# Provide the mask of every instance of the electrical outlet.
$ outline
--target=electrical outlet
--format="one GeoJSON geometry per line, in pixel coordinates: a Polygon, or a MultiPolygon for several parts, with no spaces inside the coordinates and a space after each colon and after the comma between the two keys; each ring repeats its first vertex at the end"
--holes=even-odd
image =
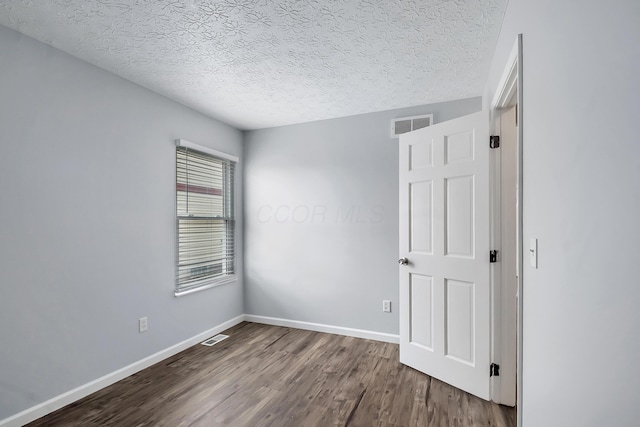
{"type": "Polygon", "coordinates": [[[383,312],[391,312],[391,301],[389,300],[383,300],[383,312]]]}
{"type": "Polygon", "coordinates": [[[139,331],[140,333],[144,332],[148,330],[148,319],[147,317],[143,317],[139,319],[139,331]]]}

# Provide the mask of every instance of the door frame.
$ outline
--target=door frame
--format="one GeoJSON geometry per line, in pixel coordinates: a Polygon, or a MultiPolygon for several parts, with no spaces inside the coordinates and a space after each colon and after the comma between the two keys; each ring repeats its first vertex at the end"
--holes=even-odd
{"type": "MultiPolygon", "coordinates": [[[[516,160],[516,182],[517,186],[516,227],[517,292],[517,307],[515,318],[511,315],[514,302],[501,297],[506,284],[500,279],[499,262],[492,267],[493,308],[492,313],[492,349],[494,361],[516,360],[516,376],[511,373],[493,378],[492,385],[492,400],[498,403],[513,401],[512,391],[507,387],[502,387],[503,382],[516,381],[516,401],[518,426],[522,426],[522,347],[523,268],[523,175],[522,171],[523,161],[523,139],[522,66],[523,62],[522,49],[522,34],[518,34],[490,106],[493,134],[499,134],[495,128],[496,119],[502,109],[507,108],[515,102],[517,106],[516,160]],[[514,321],[517,326],[515,336],[512,329],[514,321]]],[[[492,206],[492,211],[501,212],[499,203],[502,192],[500,184],[500,160],[498,152],[492,159],[494,169],[498,175],[494,175],[492,206]]],[[[502,232],[513,232],[513,230],[504,230],[502,219],[493,217],[494,232],[492,234],[493,243],[501,242],[502,232]]]]}

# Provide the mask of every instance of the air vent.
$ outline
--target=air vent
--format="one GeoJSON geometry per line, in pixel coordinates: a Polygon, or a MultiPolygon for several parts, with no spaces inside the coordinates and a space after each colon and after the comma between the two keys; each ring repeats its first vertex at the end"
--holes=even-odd
{"type": "Polygon", "coordinates": [[[429,126],[433,124],[433,114],[424,115],[393,119],[391,123],[391,132],[390,134],[391,138],[398,138],[398,136],[402,134],[429,126]]]}
{"type": "Polygon", "coordinates": [[[229,337],[229,336],[221,334],[220,334],[208,339],[201,343],[202,345],[211,346],[212,346],[229,337]]]}

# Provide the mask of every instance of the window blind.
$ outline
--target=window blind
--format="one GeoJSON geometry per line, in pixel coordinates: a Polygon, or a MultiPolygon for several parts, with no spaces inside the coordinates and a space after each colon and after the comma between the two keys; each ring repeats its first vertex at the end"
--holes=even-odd
{"type": "Polygon", "coordinates": [[[234,178],[235,162],[207,154],[188,147],[178,146],[176,150],[176,158],[177,262],[176,295],[204,287],[208,287],[223,283],[233,277],[235,265],[234,242],[234,178]]]}

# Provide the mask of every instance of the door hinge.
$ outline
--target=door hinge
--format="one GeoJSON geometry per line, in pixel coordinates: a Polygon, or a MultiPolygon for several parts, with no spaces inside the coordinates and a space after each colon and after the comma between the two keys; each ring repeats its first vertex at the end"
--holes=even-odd
{"type": "Polygon", "coordinates": [[[490,138],[490,148],[494,149],[495,148],[499,148],[500,146],[500,137],[497,135],[491,135],[490,138]]]}
{"type": "Polygon", "coordinates": [[[500,367],[498,364],[494,363],[493,362],[490,366],[490,377],[497,376],[501,375],[499,373],[500,367]]]}
{"type": "Polygon", "coordinates": [[[490,253],[490,263],[496,263],[497,261],[498,251],[496,250],[491,250],[490,253]]]}

